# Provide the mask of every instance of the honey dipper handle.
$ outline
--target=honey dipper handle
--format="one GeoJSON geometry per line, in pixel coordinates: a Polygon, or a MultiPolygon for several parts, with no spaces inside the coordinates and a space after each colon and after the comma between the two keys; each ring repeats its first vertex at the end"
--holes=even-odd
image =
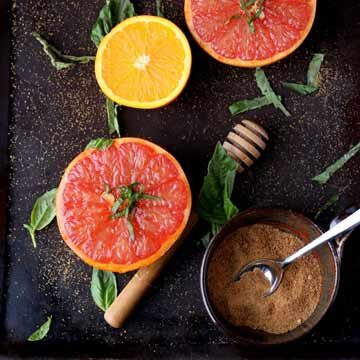
{"type": "Polygon", "coordinates": [[[198,215],[194,212],[192,212],[186,227],[179,239],[176,242],[163,256],[154,263],[146,267],[140,268],[125,287],[123,289],[113,303],[105,312],[104,317],[107,323],[114,328],[120,328],[134,309],[147,290],[158,276],[169,260],[196,224],[198,220],[198,215]]]}

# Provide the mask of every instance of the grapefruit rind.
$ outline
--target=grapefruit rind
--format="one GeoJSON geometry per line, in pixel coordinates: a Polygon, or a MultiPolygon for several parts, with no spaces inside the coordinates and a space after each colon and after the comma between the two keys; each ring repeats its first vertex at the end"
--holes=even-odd
{"type": "MultiPolygon", "coordinates": [[[[98,269],[115,272],[122,273],[138,269],[138,268],[148,266],[157,260],[168,251],[180,236],[184,230],[188,222],[191,210],[192,202],[191,192],[189,183],[185,174],[177,160],[169,153],[159,146],[146,140],[132,137],[114,139],[113,145],[117,147],[125,143],[138,143],[152,148],[158,154],[162,154],[169,158],[178,170],[179,177],[186,187],[187,206],[184,210],[182,223],[177,229],[175,233],[171,234],[155,253],[146,258],[137,261],[131,264],[119,264],[111,262],[107,263],[101,263],[94,260],[87,255],[77,247],[73,243],[66,233],[63,214],[61,210],[62,206],[62,194],[67,183],[68,176],[72,168],[76,165],[78,161],[88,156],[94,151],[100,151],[97,149],[87,149],[74,158],[67,167],[62,178],[56,194],[56,204],[57,222],[60,233],[65,242],[73,251],[80,258],[86,263],[91,266],[98,269]]],[[[99,150],[103,151],[107,150],[99,150]]]]}
{"type": "Polygon", "coordinates": [[[95,76],[100,87],[106,96],[118,104],[134,108],[147,109],[159,108],[168,104],[178,97],[185,87],[189,78],[191,69],[192,61],[191,49],[188,41],[181,29],[171,21],[157,16],[142,15],[129,18],[123,21],[113,28],[102,40],[98,48],[95,61],[95,76]],[[155,22],[163,25],[171,29],[175,34],[177,38],[182,44],[185,56],[184,63],[183,72],[176,88],[169,94],[166,97],[153,101],[144,102],[131,100],[121,97],[114,93],[104,80],[102,74],[102,62],[103,54],[109,41],[114,34],[120,31],[123,31],[128,26],[138,22],[155,22]]]}
{"type": "Polygon", "coordinates": [[[225,57],[213,50],[210,43],[205,42],[203,39],[202,40],[195,29],[192,18],[191,0],[184,0],[184,7],[185,19],[188,27],[192,35],[195,39],[201,48],[207,52],[211,56],[220,62],[230,65],[247,68],[263,67],[264,66],[269,65],[282,59],[286,57],[296,50],[304,41],[308,35],[313,25],[315,19],[316,11],[317,0],[312,0],[312,10],[311,15],[306,27],[297,41],[289,48],[283,51],[279,52],[272,56],[268,58],[259,60],[243,60],[239,58],[229,58],[225,57]]]}

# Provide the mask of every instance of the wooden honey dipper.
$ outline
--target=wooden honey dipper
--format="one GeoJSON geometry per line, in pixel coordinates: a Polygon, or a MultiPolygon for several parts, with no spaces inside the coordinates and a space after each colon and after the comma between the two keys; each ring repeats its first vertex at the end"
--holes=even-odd
{"type": "MultiPolygon", "coordinates": [[[[180,246],[198,221],[198,216],[193,209],[187,225],[183,233],[171,248],[162,257],[152,264],[146,267],[140,268],[120,293],[113,303],[106,311],[104,317],[107,323],[114,328],[120,328],[134,309],[145,293],[158,276],[172,256],[180,246]]],[[[240,173],[253,164],[255,160],[259,158],[266,147],[266,144],[269,138],[265,130],[257,124],[248,120],[242,120],[240,123],[234,126],[233,131],[230,131],[223,146],[230,156],[239,163],[238,172],[240,173]]]]}

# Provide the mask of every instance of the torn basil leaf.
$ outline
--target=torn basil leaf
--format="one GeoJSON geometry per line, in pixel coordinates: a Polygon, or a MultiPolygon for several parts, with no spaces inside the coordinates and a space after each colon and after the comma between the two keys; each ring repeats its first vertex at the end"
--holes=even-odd
{"type": "Polygon", "coordinates": [[[360,141],[358,144],[354,146],[344,155],[327,168],[322,173],[318,175],[311,179],[321,184],[324,184],[331,178],[334,173],[343,167],[346,163],[348,161],[354,156],[357,154],[360,149],[360,141]]]}
{"type": "Polygon", "coordinates": [[[284,82],[282,82],[282,85],[300,94],[301,95],[306,95],[311,94],[317,91],[318,89],[319,88],[310,85],[294,83],[284,82]]]}
{"type": "Polygon", "coordinates": [[[318,88],[319,82],[319,73],[321,65],[324,59],[324,54],[319,53],[315,53],[309,65],[307,75],[307,85],[312,86],[318,88]]]}
{"type": "Polygon", "coordinates": [[[231,202],[231,196],[233,189],[236,172],[238,167],[238,163],[230,157],[220,143],[217,143],[214,153],[208,165],[208,172],[204,179],[204,181],[199,195],[198,212],[200,216],[211,224],[212,233],[217,232],[221,226],[238,213],[238,208],[231,202]]]}
{"type": "Polygon", "coordinates": [[[91,140],[85,148],[85,150],[90,149],[97,149],[104,150],[108,148],[112,145],[113,141],[113,139],[99,138],[91,140]]]}
{"type": "Polygon", "coordinates": [[[115,275],[111,272],[100,270],[93,268],[91,284],[91,294],[94,301],[97,306],[105,312],[110,306],[116,298],[117,294],[117,284],[115,275]]]}
{"type": "Polygon", "coordinates": [[[41,35],[36,32],[31,33],[35,38],[42,46],[44,51],[50,59],[52,65],[58,70],[66,69],[75,65],[76,64],[85,64],[91,62],[89,61],[94,61],[95,57],[93,56],[78,56],[64,55],[57,49],[52,45],[47,42],[41,35]]]}
{"type": "Polygon", "coordinates": [[[48,333],[49,332],[52,320],[52,316],[53,315],[49,316],[47,321],[36,330],[33,334],[29,336],[28,341],[35,342],[33,341],[38,341],[44,339],[48,333]]]}
{"type": "Polygon", "coordinates": [[[114,26],[115,26],[125,19],[136,15],[134,7],[131,1],[127,0],[106,0],[106,4],[104,6],[100,11],[97,19],[91,30],[91,39],[96,46],[98,47],[100,43],[104,36],[110,32],[114,26]]]}
{"type": "Polygon", "coordinates": [[[320,209],[319,209],[314,217],[314,219],[317,219],[321,213],[329,208],[337,202],[338,202],[339,198],[340,198],[339,194],[336,194],[332,195],[320,209]]]}
{"type": "Polygon", "coordinates": [[[261,68],[256,68],[255,74],[255,78],[258,86],[262,93],[275,107],[280,109],[286,116],[290,116],[291,115],[284,106],[279,98],[279,97],[273,90],[264,72],[261,68]]]}
{"type": "Polygon", "coordinates": [[[163,0],[156,0],[156,10],[157,16],[164,17],[165,17],[164,2],[163,0]]]}
{"type": "Polygon", "coordinates": [[[272,103],[267,97],[264,96],[251,99],[246,99],[238,101],[234,103],[229,106],[229,110],[232,115],[236,115],[247,111],[256,109],[272,104],[272,103]]]}
{"type": "Polygon", "coordinates": [[[108,123],[109,131],[110,135],[114,133],[116,133],[120,138],[120,132],[118,118],[118,111],[119,105],[117,104],[113,101],[108,98],[106,98],[106,106],[108,123]]]}
{"type": "Polygon", "coordinates": [[[35,202],[31,212],[30,220],[29,224],[22,225],[28,230],[31,237],[34,248],[38,247],[37,246],[35,238],[35,232],[41,230],[51,223],[56,216],[55,198],[57,189],[56,187],[40,196],[35,202]]]}

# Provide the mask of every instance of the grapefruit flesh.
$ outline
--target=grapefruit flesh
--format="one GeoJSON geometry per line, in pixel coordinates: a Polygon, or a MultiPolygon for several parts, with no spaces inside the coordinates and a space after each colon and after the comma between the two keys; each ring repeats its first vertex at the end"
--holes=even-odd
{"type": "Polygon", "coordinates": [[[248,17],[241,5],[239,0],[185,0],[185,15],[187,24],[194,37],[203,49],[219,61],[236,66],[250,67],[263,66],[274,62],[286,56],[295,50],[301,44],[308,34],[313,24],[316,8],[316,0],[273,0],[255,1],[247,9],[252,16],[261,5],[262,9],[261,14],[252,21],[253,30],[249,25],[248,17]]]}
{"type": "Polygon", "coordinates": [[[186,177],[177,160],[164,150],[151,142],[135,138],[123,138],[114,140],[113,144],[106,150],[93,149],[85,150],[72,161],[66,170],[59,187],[56,199],[57,220],[61,235],[69,247],[86,263],[99,269],[118,272],[124,272],[148,265],[155,261],[167,251],[180,235],[188,221],[191,205],[191,197],[190,188],[186,177]],[[131,234],[126,217],[113,218],[113,204],[120,194],[119,187],[134,184],[148,195],[152,195],[151,199],[139,199],[130,218],[134,234],[131,234]]]}

